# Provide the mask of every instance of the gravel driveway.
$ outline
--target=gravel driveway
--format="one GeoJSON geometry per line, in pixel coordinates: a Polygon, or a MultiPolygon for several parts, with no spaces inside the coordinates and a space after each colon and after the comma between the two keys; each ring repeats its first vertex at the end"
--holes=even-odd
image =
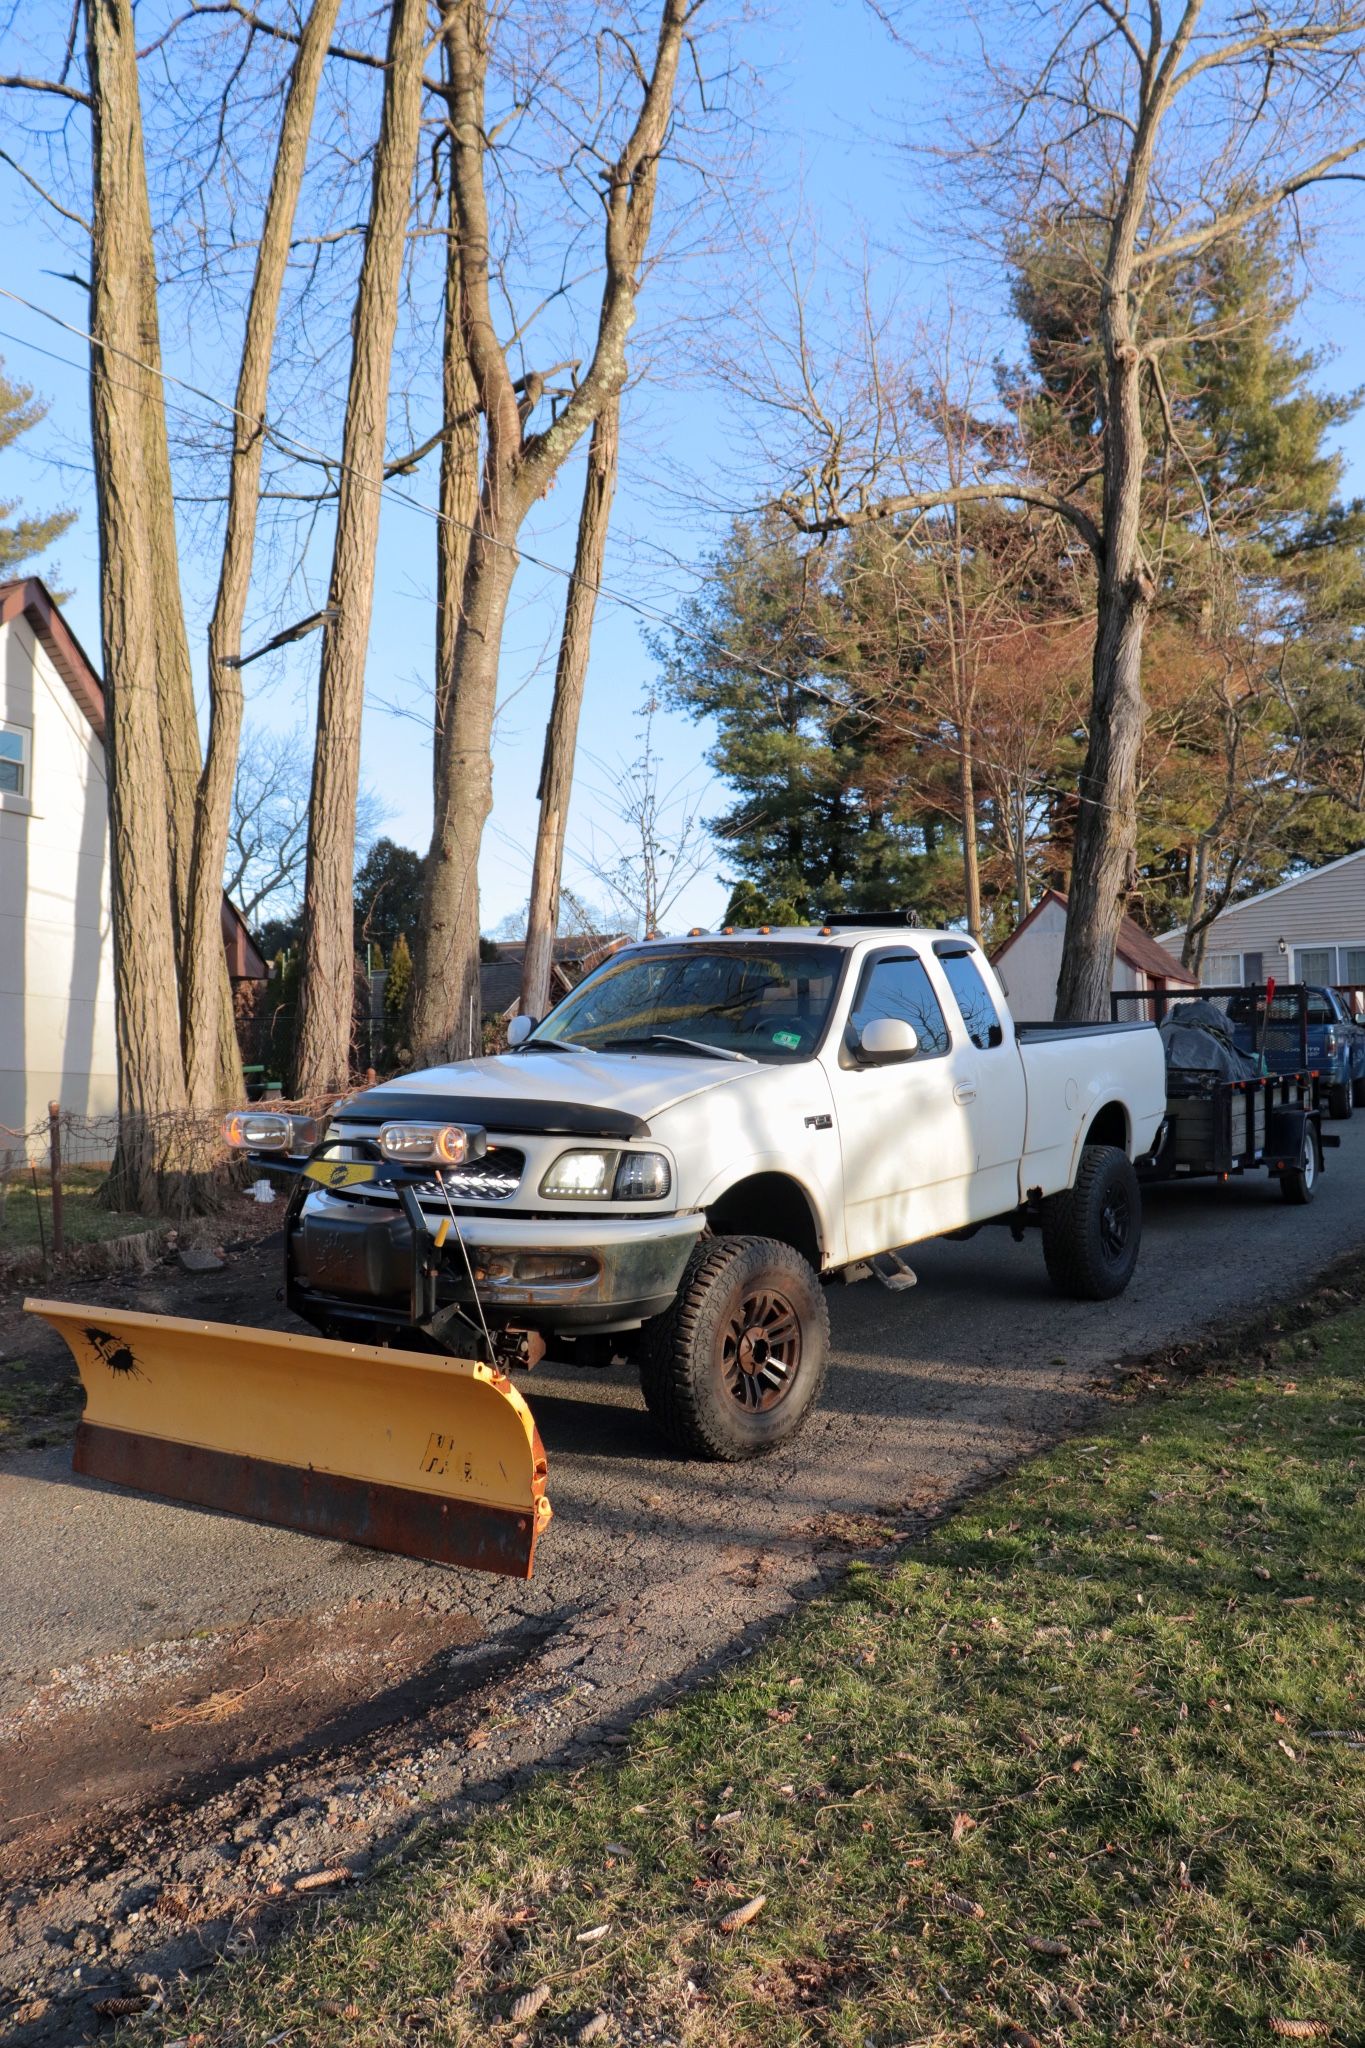
{"type": "MultiPolygon", "coordinates": [[[[796,1444],[756,1466],[708,1468],[660,1453],[631,1373],[541,1365],[526,1387],[548,1451],[554,1516],[530,1584],[468,1575],[132,1496],[72,1476],[65,1444],[0,1462],[0,1889],[20,1885],[0,1915],[0,1975],[21,2040],[79,2039],[94,1992],[127,1986],[133,1964],[183,1965],[187,1930],[144,1924],[168,1878],[155,1815],[176,1809],[176,1841],[224,1886],[202,1909],[175,1910],[209,1953],[252,1907],[330,1857],[356,1868],[414,1812],[448,1806],[521,1764],[604,1738],[826,1580],[849,1554],[899,1530],[1087,1416],[1092,1381],[1106,1368],[1296,1290],[1331,1258],[1365,1237],[1365,1122],[1345,1126],[1313,1206],[1291,1209],[1268,1180],[1150,1191],[1138,1276],[1121,1300],[1100,1306],[1059,1301],[1048,1288],[1036,1233],[1017,1246],[1003,1229],[917,1249],[918,1289],[893,1295],[871,1281],[833,1294],[834,1363],[822,1408],[796,1444]]],[[[273,1273],[258,1255],[238,1272],[276,1319],[273,1273]]],[[[187,1312],[218,1316],[217,1281],[206,1283],[187,1312]]]]}

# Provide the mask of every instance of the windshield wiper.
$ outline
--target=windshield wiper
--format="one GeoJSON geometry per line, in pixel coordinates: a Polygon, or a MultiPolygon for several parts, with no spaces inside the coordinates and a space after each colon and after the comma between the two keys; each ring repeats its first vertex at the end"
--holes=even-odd
{"type": "Polygon", "coordinates": [[[555,1052],[586,1051],[595,1055],[599,1049],[584,1042],[570,1039],[560,1040],[542,1040],[528,1039],[512,1051],[519,1052],[546,1050],[555,1052]]]}
{"type": "Polygon", "coordinates": [[[635,1037],[616,1039],[604,1042],[601,1050],[643,1048],[656,1044],[679,1046],[704,1055],[732,1062],[753,1063],[747,1054],[676,1034],[659,1032],[635,1037]]]}

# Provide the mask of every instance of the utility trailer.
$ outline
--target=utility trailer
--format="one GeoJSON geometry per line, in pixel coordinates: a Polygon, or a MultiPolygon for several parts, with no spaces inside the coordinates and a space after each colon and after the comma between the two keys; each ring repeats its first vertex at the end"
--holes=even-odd
{"type": "MultiPolygon", "coordinates": [[[[1340,1138],[1322,1131],[1323,1108],[1319,1073],[1307,1065],[1297,1071],[1244,1078],[1168,1071],[1166,1112],[1151,1150],[1133,1161],[1140,1180],[1150,1182],[1189,1178],[1213,1178],[1222,1182],[1259,1170],[1278,1177],[1283,1198],[1294,1205],[1312,1201],[1326,1148],[1339,1146],[1340,1138]]],[[[1180,1001],[1215,1001],[1252,994],[1255,1006],[1257,1047],[1262,1045],[1272,1000],[1297,999],[1301,1048],[1306,1052],[1308,1039],[1307,988],[1301,984],[1277,989],[1273,982],[1254,989],[1221,985],[1183,992],[1180,1001]]],[[[1125,1004],[1150,1003],[1158,1026],[1169,1013],[1169,997],[1162,989],[1114,991],[1110,1011],[1117,1020],[1125,1004]]]]}

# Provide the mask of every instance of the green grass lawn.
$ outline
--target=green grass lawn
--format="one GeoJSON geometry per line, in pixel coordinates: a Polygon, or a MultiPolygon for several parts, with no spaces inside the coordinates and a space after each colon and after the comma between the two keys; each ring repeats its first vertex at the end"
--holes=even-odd
{"type": "Polygon", "coordinates": [[[166,2030],[208,2043],[495,2044],[572,2041],[598,2009],[608,2016],[598,2041],[671,2041],[681,2047],[1028,2048],[1028,2043],[1180,2048],[1294,2039],[1365,2043],[1365,1732],[1365,1319],[1358,1308],[1265,1351],[1243,1376],[1223,1368],[1113,1413],[1096,1435],[1029,1463],[888,1570],[865,1568],[722,1680],[638,1727],[620,1760],[570,1777],[546,1774],[457,1833],[432,1837],[362,1889],[313,1908],[273,1953],[209,1977],[166,2030]],[[761,1895],[767,1905],[737,1932],[722,1931],[726,1914],[761,1895]],[[543,1984],[549,1991],[533,2017],[512,2019],[515,1999],[543,1984]]]}
{"type": "MultiPolygon", "coordinates": [[[[164,1220],[108,1209],[99,1201],[99,1192],[107,1176],[104,1168],[74,1168],[63,1174],[64,1226],[67,1245],[96,1243],[163,1226],[164,1220]]],[[[0,1255],[45,1247],[50,1254],[53,1242],[51,1190],[46,1173],[38,1174],[36,1189],[32,1179],[13,1172],[9,1176],[0,1213],[0,1255]]]]}

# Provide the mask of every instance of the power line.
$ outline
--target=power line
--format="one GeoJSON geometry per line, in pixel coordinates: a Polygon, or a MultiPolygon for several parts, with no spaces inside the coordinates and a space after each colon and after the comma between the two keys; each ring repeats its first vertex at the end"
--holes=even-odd
{"type": "MultiPolygon", "coordinates": [[[[281,450],[340,474],[349,471],[363,484],[441,524],[452,525],[488,546],[498,548],[564,581],[575,581],[574,572],[491,534],[395,487],[381,475],[377,483],[338,457],[278,429],[264,416],[254,420],[231,402],[105,341],[53,311],[0,284],[0,295],[94,347],[119,356],[135,368],[197,398],[269,437],[281,450]]],[[[652,624],[659,625],[710,650],[735,669],[759,675],[788,689],[794,689],[845,715],[853,708],[817,685],[784,675],[754,658],[737,656],[719,638],[643,601],[600,583],[582,586],[652,624]]],[[[897,723],[891,729],[914,744],[930,746],[952,757],[963,758],[964,748],[951,746],[941,735],[897,723]]],[[[1118,807],[1078,790],[1059,792],[1041,788],[1039,795],[1065,794],[1080,804],[1111,811],[1118,807]]],[[[1004,775],[1009,770],[978,750],[975,757],[1004,775]]]]}

